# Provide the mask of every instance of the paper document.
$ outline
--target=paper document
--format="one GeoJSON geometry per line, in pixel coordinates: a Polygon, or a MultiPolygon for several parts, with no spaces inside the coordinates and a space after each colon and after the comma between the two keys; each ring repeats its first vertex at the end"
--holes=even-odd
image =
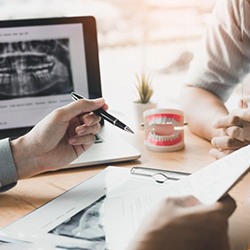
{"type": "MultiPolygon", "coordinates": [[[[112,192],[108,193],[105,202],[105,223],[106,240],[110,249],[125,249],[128,244],[135,235],[138,228],[144,217],[161,199],[169,197],[177,197],[189,195],[192,195],[199,199],[203,204],[210,204],[215,202],[219,199],[248,171],[250,164],[250,146],[246,146],[223,158],[214,162],[189,176],[185,177],[180,180],[167,185],[147,186],[138,184],[134,189],[134,190],[126,195],[117,196],[118,190],[113,190],[112,192]]],[[[128,182],[119,187],[119,190],[125,190],[131,186],[130,182],[128,182]]]]}
{"type": "Polygon", "coordinates": [[[7,239],[11,238],[14,239],[11,244],[7,243],[3,243],[1,249],[22,249],[36,249],[43,250],[64,249],[119,250],[125,249],[135,234],[144,217],[157,203],[161,199],[173,196],[193,195],[205,204],[213,203],[226,193],[245,172],[249,169],[250,161],[250,145],[235,152],[224,158],[213,163],[190,175],[185,176],[176,181],[167,181],[162,184],[157,183],[153,178],[131,175],[129,168],[109,167],[99,173],[86,181],[83,182],[5,228],[0,231],[0,235],[7,239]]]}

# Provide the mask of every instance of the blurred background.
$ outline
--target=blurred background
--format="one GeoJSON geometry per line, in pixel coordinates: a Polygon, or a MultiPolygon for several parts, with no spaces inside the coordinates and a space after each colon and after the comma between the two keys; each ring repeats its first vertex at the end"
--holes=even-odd
{"type": "Polygon", "coordinates": [[[96,17],[98,24],[100,48],[137,45],[144,42],[149,43],[166,43],[175,41],[193,40],[199,38],[209,18],[213,5],[214,7],[215,0],[118,0],[0,0],[1,19],[31,18],[36,17],[64,16],[85,15],[93,15],[96,17]]]}
{"type": "Polygon", "coordinates": [[[91,15],[95,16],[97,23],[100,54],[101,73],[103,88],[103,94],[106,100],[112,99],[112,101],[120,102],[137,99],[134,87],[136,73],[143,71],[152,75],[154,88],[155,92],[153,98],[157,99],[157,102],[166,101],[175,101],[178,97],[179,90],[184,81],[189,64],[193,57],[194,52],[209,20],[216,0],[98,0],[0,0],[0,19],[10,19],[63,16],[91,15]],[[170,87],[171,91],[166,91],[166,84],[170,87]]]}

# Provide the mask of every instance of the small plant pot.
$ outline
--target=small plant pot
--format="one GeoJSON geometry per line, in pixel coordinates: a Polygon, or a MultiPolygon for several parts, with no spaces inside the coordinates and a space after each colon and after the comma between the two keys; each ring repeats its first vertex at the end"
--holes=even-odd
{"type": "Polygon", "coordinates": [[[134,115],[135,125],[138,127],[143,127],[144,120],[143,119],[143,112],[147,110],[152,109],[157,107],[157,104],[153,102],[145,103],[134,102],[133,105],[134,111],[134,115]]]}

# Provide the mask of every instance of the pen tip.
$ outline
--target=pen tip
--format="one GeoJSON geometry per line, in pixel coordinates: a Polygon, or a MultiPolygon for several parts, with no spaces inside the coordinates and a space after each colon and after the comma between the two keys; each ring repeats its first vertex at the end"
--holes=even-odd
{"type": "Polygon", "coordinates": [[[130,133],[134,134],[134,133],[127,125],[125,128],[125,131],[130,132],[130,133]]]}

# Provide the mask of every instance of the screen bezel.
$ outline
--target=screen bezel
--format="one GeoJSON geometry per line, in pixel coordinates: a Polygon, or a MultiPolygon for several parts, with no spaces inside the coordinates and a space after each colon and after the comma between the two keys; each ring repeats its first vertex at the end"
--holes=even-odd
{"type": "MultiPolygon", "coordinates": [[[[73,17],[59,17],[47,18],[25,19],[17,19],[0,21],[0,28],[7,28],[29,26],[41,26],[63,24],[82,24],[83,29],[83,33],[85,53],[86,68],[87,74],[88,94],[90,99],[102,97],[101,82],[100,74],[99,57],[99,52],[97,34],[96,21],[93,16],[75,16],[73,17]]],[[[21,127],[23,128],[0,129],[0,139],[8,137],[15,138],[19,136],[28,132],[32,127],[21,127]]]]}

